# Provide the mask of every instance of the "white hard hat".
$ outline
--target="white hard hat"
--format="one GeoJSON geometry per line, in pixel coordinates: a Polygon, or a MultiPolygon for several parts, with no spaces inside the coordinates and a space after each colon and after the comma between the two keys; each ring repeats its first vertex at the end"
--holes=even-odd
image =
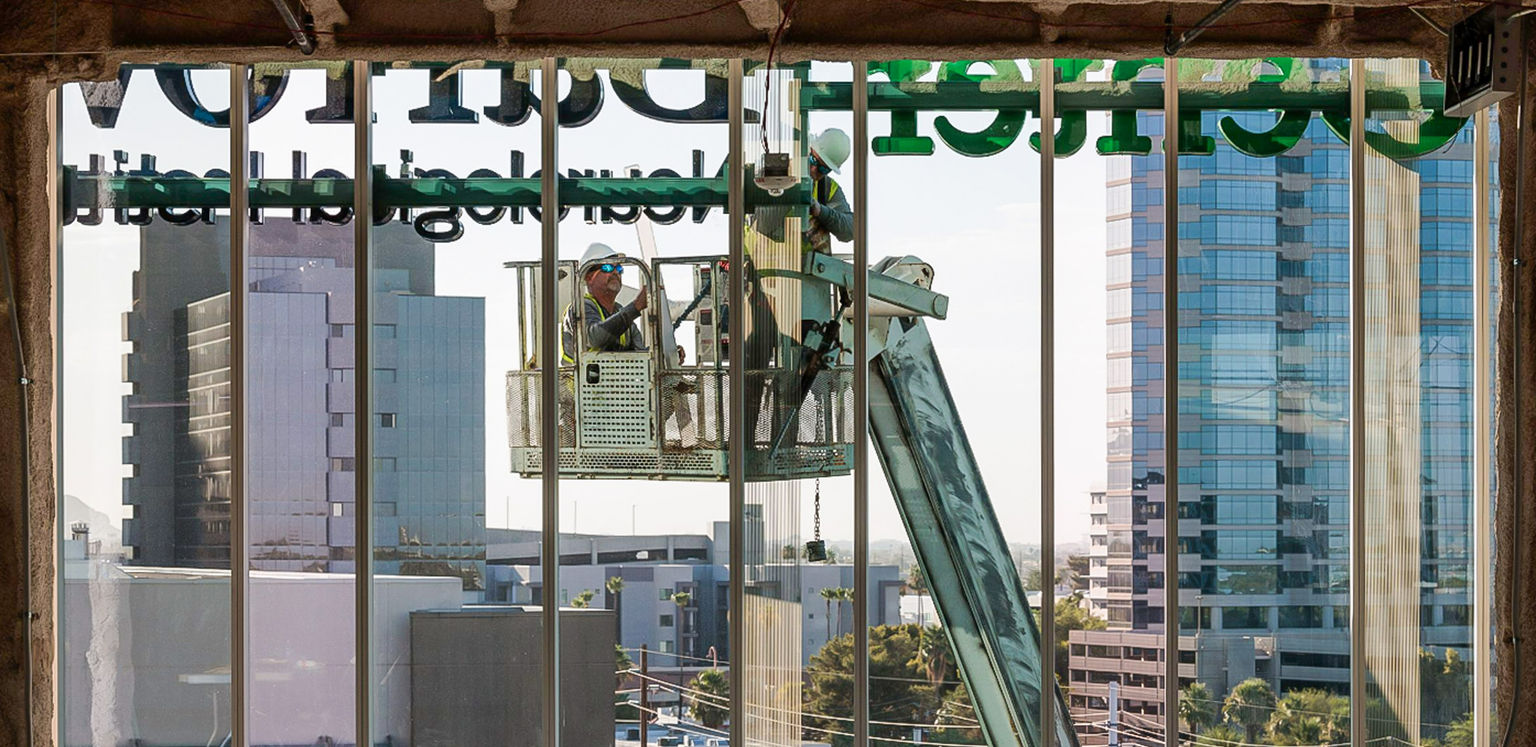
{"type": "Polygon", "coordinates": [[[810,142],[810,151],[828,167],[832,173],[839,173],[841,167],[849,157],[851,150],[851,142],[849,137],[842,129],[830,128],[814,135],[810,142]]]}
{"type": "Polygon", "coordinates": [[[581,257],[581,264],[583,267],[595,261],[612,257],[622,257],[623,255],[606,244],[599,242],[594,242],[587,249],[581,257]]]}

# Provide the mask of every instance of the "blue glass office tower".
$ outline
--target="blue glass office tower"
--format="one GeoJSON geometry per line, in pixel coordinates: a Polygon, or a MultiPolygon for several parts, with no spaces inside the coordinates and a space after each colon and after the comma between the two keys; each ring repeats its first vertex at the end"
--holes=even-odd
{"type": "MultiPolygon", "coordinates": [[[[349,227],[270,221],[252,231],[247,310],[250,483],[248,541],[253,570],[350,572],[356,567],[355,476],[360,466],[355,460],[353,269],[349,227]]],[[[484,299],[434,296],[433,249],[407,226],[388,224],[375,228],[378,291],[374,302],[375,452],[375,571],[380,574],[459,576],[467,591],[482,591],[485,583],[484,299]]],[[[141,229],[141,265],[134,275],[134,305],[125,317],[125,338],[134,345],[125,362],[125,419],[134,429],[124,440],[124,461],[133,467],[124,484],[124,502],[134,507],[123,537],[134,564],[227,568],[230,548],[229,297],[224,282],[228,250],[186,250],[192,246],[228,246],[227,230],[213,225],[174,226],[160,220],[141,229]]]]}
{"type": "MultiPolygon", "coordinates": [[[[1247,637],[1261,641],[1252,672],[1284,690],[1299,686],[1347,686],[1349,558],[1349,148],[1314,117],[1300,143],[1277,158],[1254,158],[1238,152],[1218,136],[1215,155],[1180,158],[1180,422],[1179,527],[1181,631],[1204,638],[1247,637]]],[[[1378,200],[1393,200],[1391,220],[1418,224],[1418,307],[1396,329],[1416,329],[1418,350],[1408,362],[1417,396],[1419,470],[1411,489],[1420,505],[1418,555],[1420,646],[1467,648],[1470,643],[1472,200],[1473,152],[1468,129],[1444,150],[1402,164],[1417,181],[1375,186],[1378,200]]],[[[1102,508],[1095,506],[1091,538],[1090,599],[1114,631],[1159,631],[1164,625],[1163,541],[1165,460],[1163,357],[1163,155],[1112,158],[1108,184],[1108,460],[1102,508]]],[[[1273,113],[1204,113],[1202,132],[1215,135],[1219,118],[1230,115],[1252,132],[1273,127],[1273,113]]],[[[1161,136],[1161,116],[1143,116],[1142,133],[1161,136]]],[[[1311,74],[1324,79],[1338,69],[1314,62],[1311,74]]]]}

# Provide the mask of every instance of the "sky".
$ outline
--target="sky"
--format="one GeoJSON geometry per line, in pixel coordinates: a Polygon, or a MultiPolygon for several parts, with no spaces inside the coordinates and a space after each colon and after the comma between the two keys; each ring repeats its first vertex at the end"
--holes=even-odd
{"type": "MultiPolygon", "coordinates": [[[[1005,533],[1013,543],[1039,541],[1039,158],[1025,143],[1039,122],[1029,119],[1019,140],[998,155],[971,159],[948,150],[933,130],[934,114],[919,115],[919,133],[936,139],[934,156],[870,158],[869,256],[914,255],[934,265],[934,290],[950,296],[950,318],[928,324],[1005,533]]],[[[116,520],[126,515],[122,501],[122,353],[121,315],[131,304],[131,273],[138,262],[137,229],[113,225],[110,218],[99,226],[68,225],[62,234],[63,490],[116,520]]],[[[1058,543],[1087,541],[1087,492],[1104,478],[1105,158],[1086,148],[1056,165],[1056,427],[1058,543]]],[[[510,473],[505,437],[503,372],[518,366],[511,274],[501,263],[539,257],[539,224],[529,218],[522,224],[468,225],[461,240],[436,246],[437,294],[486,297],[487,525],[538,528],[539,484],[510,473]]],[[[411,124],[406,112],[427,102],[427,71],[393,70],[375,81],[374,161],[397,173],[400,149],[411,149],[417,168],[445,168],[461,176],[481,167],[506,175],[509,150],[523,151],[526,175],[538,168],[538,115],[513,128],[492,124],[411,124]]],[[[159,170],[226,168],[229,131],[200,125],[172,109],[148,72],[135,72],[115,129],[91,127],[79,88],[67,86],[63,96],[63,163],[85,167],[89,154],[128,150],[134,168],[141,152],[157,155],[159,170]]],[[[601,533],[700,533],[726,518],[727,486],[717,483],[562,481],[562,530],[601,533]]],[[[667,124],[637,115],[608,91],[604,107],[593,123],[559,133],[560,167],[689,171],[694,148],[702,150],[708,174],[728,155],[726,124],[667,124]]],[[[306,123],[303,112],[323,104],[323,70],[295,70],[281,101],[251,128],[251,148],[265,152],[268,175],[287,176],[292,149],[307,151],[309,172],[328,167],[351,173],[351,125],[306,123]]],[[[662,256],[725,254],[729,237],[724,210],[713,210],[705,222],[652,227],[662,256]]],[[[587,224],[575,213],[560,224],[560,257],[575,258],[594,240],[638,255],[636,226],[587,224]]],[[[646,73],[647,90],[662,107],[687,108],[702,99],[703,72],[651,70],[646,73]]],[[[823,534],[829,539],[851,539],[851,478],[841,476],[821,484],[823,534]]],[[[901,538],[903,531],[878,470],[870,478],[872,538],[901,538]]],[[[495,71],[465,70],[461,103],[472,110],[496,103],[499,91],[495,71]]],[[[227,73],[201,70],[192,76],[198,97],[213,111],[227,107],[227,73]]],[[[810,534],[815,484],[782,486],[800,494],[802,532],[810,534]]],[[[853,132],[850,112],[813,113],[811,130],[835,126],[853,132]]],[[[992,117],[989,113],[948,114],[956,127],[980,130],[992,117]]],[[[850,65],[824,64],[813,69],[813,79],[850,79],[850,65]]],[[[889,133],[887,115],[871,114],[870,135],[889,133]]],[[[1102,117],[1090,117],[1090,139],[1103,132],[1102,117]]],[[[851,191],[851,158],[838,182],[851,191]]]]}

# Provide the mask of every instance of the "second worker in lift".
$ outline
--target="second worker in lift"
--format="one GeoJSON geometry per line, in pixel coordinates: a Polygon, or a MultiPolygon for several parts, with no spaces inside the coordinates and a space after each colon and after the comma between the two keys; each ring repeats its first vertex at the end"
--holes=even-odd
{"type": "MultiPolygon", "coordinates": [[[[813,136],[809,142],[808,171],[813,186],[808,220],[802,232],[802,250],[830,253],[830,239],[834,237],[843,242],[850,242],[853,237],[853,213],[846,196],[831,175],[837,174],[850,155],[851,141],[846,133],[836,128],[830,128],[813,136]]],[[[787,206],[760,207],[754,212],[753,225],[760,233],[776,241],[782,240],[782,223],[788,210],[787,206]]]]}
{"type": "Polygon", "coordinates": [[[830,128],[815,136],[810,143],[809,172],[814,186],[813,199],[809,207],[810,226],[803,236],[806,249],[830,254],[830,236],[845,243],[853,239],[853,213],[845,195],[831,175],[836,174],[849,156],[851,143],[848,136],[840,129],[830,128]]]}
{"type": "Polygon", "coordinates": [[[561,355],[563,365],[575,363],[576,333],[578,323],[582,326],[586,350],[594,352],[635,351],[647,349],[637,322],[648,303],[647,290],[643,285],[631,303],[619,305],[617,298],[623,287],[621,254],[605,244],[593,243],[582,256],[580,270],[583,274],[585,293],[579,304],[573,302],[568,309],[561,327],[561,355]]]}

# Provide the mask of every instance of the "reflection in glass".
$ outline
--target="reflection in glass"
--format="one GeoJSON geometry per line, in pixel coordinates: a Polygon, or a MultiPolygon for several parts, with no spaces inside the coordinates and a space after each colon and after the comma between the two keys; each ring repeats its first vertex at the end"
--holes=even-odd
{"type": "MultiPolygon", "coordinates": [[[[1057,243],[1105,248],[1058,264],[1059,397],[1056,433],[1038,434],[1034,400],[1031,159],[1023,148],[1034,70],[1017,61],[875,64],[871,315],[885,397],[878,445],[891,481],[877,499],[868,578],[853,578],[850,544],[851,371],[846,209],[854,185],[843,63],[755,68],[746,150],[752,166],[746,226],[726,226],[724,64],[718,61],[565,60],[559,216],[541,216],[528,63],[406,64],[376,75],[378,198],[370,247],[354,247],[344,191],[352,120],[347,64],[256,69],[249,285],[229,288],[226,70],[126,70],[117,81],[64,88],[61,719],[66,743],[195,742],[230,734],[231,302],[248,308],[252,740],[267,743],[348,740],[355,702],[353,572],[364,539],[373,550],[375,735],[381,742],[502,741],[507,733],[538,737],[543,666],[561,666],[564,729],[570,743],[721,737],[732,698],[745,703],[747,741],[846,743],[854,662],[867,658],[875,738],[965,743],[1039,695],[1025,594],[1054,586],[1058,675],[1076,726],[1073,735],[1160,743],[1164,727],[1188,737],[1275,744],[1340,742],[1351,696],[1375,739],[1443,742],[1466,734],[1475,650],[1474,132],[1418,110],[1435,85],[1415,60],[1371,62],[1368,86],[1410,106],[1371,112],[1365,156],[1367,317],[1351,331],[1349,151],[1338,112],[1191,111],[1166,128],[1157,111],[1061,116],[1059,194],[1107,190],[1101,206],[1057,202],[1057,243]],[[746,391],[747,512],[726,516],[727,391],[733,373],[746,391]],[[1035,439],[1052,436],[1057,464],[1057,548],[1038,548],[1035,439]],[[1350,576],[1350,436],[1365,438],[1366,574],[1350,576]],[[541,480],[562,478],[558,584],[541,570],[541,480]],[[932,326],[932,339],[963,363],[942,378],[910,300],[936,301],[932,277],[958,317],[932,326]],[[539,287],[540,220],[562,220],[559,287],[539,287]],[[1176,229],[1183,314],[1164,319],[1163,244],[1176,229]],[[907,108],[934,92],[965,90],[992,110],[920,113],[907,108]],[[1179,127],[1184,141],[1178,194],[1165,194],[1159,140],[1179,127]],[[742,521],[743,609],[730,610],[730,520],[742,521]],[[1352,364],[1366,371],[1365,432],[1351,434],[1347,407],[1352,364]],[[564,633],[558,661],[543,660],[539,613],[558,604],[564,633]],[[1351,589],[1366,599],[1364,657],[1349,659],[1351,589]],[[730,312],[745,320],[746,371],[727,366],[730,312]],[[558,410],[559,459],[544,464],[540,421],[558,410]],[[374,483],[371,526],[357,528],[356,477],[374,483]],[[354,271],[362,249],[372,258],[373,291],[355,298],[354,271]],[[1164,434],[1165,376],[1177,376],[1176,434],[1164,434]],[[1168,448],[1180,449],[1179,495],[1164,497],[1168,448]],[[1166,323],[1180,323],[1178,367],[1167,367],[1166,323]],[[733,231],[743,231],[749,261],[722,260],[733,231]],[[555,294],[563,325],[541,323],[541,301],[555,294]],[[1161,710],[1171,685],[1181,689],[1179,724],[1161,710]],[[1161,652],[1168,624],[1182,627],[1181,651],[1161,652]],[[291,150],[291,179],[261,156],[291,150]],[[869,619],[851,620],[855,589],[867,593],[869,619]],[[560,359],[540,361],[540,343],[559,334],[560,359]],[[1350,332],[1364,335],[1368,356],[1350,362],[1350,332]],[[742,666],[747,691],[730,693],[729,666],[742,666]],[[726,298],[729,273],[742,273],[747,293],[726,298]],[[1162,659],[1178,656],[1179,681],[1164,683],[1162,659]],[[1040,575],[1041,552],[1055,552],[1058,576],[1040,575]],[[1350,666],[1367,675],[1366,692],[1349,692],[1350,666]],[[544,402],[540,382],[559,378],[558,401],[544,402]],[[1179,201],[1178,227],[1163,226],[1164,207],[1179,201]],[[1176,579],[1164,578],[1165,553],[1177,553],[1176,579]]],[[[1345,63],[1333,60],[1184,61],[1188,100],[1267,87],[1340,101],[1345,63]]],[[[1156,61],[1059,65],[1060,89],[1113,79],[1133,97],[1162,86],[1156,61]]]]}
{"type": "MultiPolygon", "coordinates": [[[[1078,292],[1108,299],[1107,310],[1058,333],[1059,344],[1083,357],[1095,356],[1106,373],[1093,396],[1107,402],[1102,421],[1110,447],[1102,455],[1099,483],[1084,506],[1058,494],[1058,515],[1087,517],[1086,580],[1081,614],[1059,615],[1058,646],[1067,665],[1059,677],[1067,684],[1076,733],[1088,743],[1149,741],[1161,724],[1163,624],[1164,469],[1162,223],[1165,195],[1160,147],[1161,117],[1154,113],[1114,112],[1109,115],[1063,113],[1058,147],[1056,235],[1058,263],[1068,262],[1074,245],[1097,246],[1105,270],[1086,279],[1057,270],[1057,304],[1073,304],[1078,292]],[[1074,191],[1093,192],[1103,190],[1104,202],[1092,212],[1068,196],[1074,191]],[[1073,243],[1070,238],[1086,231],[1075,224],[1096,219],[1104,229],[1073,243]],[[1063,139],[1079,131],[1090,135],[1078,150],[1062,150],[1063,139]],[[1105,331],[1076,347],[1087,321],[1105,331]],[[1087,127],[1072,128],[1072,117],[1087,116],[1087,127]]],[[[1154,64],[1095,60],[1093,65],[1061,69],[1056,89],[1058,100],[1088,85],[1116,80],[1161,95],[1163,71],[1154,64]]],[[[1069,359],[1058,362],[1058,387],[1069,386],[1078,367],[1090,364],[1069,359]]],[[[1060,419],[1081,409],[1078,403],[1058,396],[1060,419]]],[[[1058,442],[1057,453],[1071,453],[1072,446],[1058,442]]]]}
{"type": "MultiPolygon", "coordinates": [[[[116,744],[128,739],[160,744],[201,744],[230,735],[230,560],[231,512],[229,272],[228,130],[213,123],[227,112],[231,75],[226,69],[123,70],[116,81],[66,85],[61,91],[62,180],[77,199],[64,210],[60,255],[62,309],[60,518],[68,528],[61,550],[60,620],[61,730],[65,745],[116,744]],[[135,203],[117,186],[127,174],[173,176],[180,184],[205,186],[199,205],[135,203]],[[173,109],[160,89],[186,94],[203,119],[173,109]]],[[[252,643],[271,644],[279,637],[257,630],[252,643]]],[[[315,738],[300,727],[286,736],[301,741],[315,738]]]]}
{"type": "MultiPolygon", "coordinates": [[[[1038,100],[1037,78],[1028,60],[934,62],[898,60],[870,63],[869,253],[873,280],[904,279],[950,300],[950,313],[912,313],[890,302],[894,289],[870,282],[871,442],[884,472],[870,477],[871,570],[893,562],[904,566],[903,626],[871,626],[870,734],[876,739],[922,739],[946,743],[1036,743],[1041,692],[1036,621],[1029,619],[1044,587],[1066,577],[1041,578],[1038,376],[1038,163],[1031,147],[1030,105],[1038,100]],[[941,114],[913,104],[932,94],[960,104],[941,114]],[[966,535],[965,548],[942,552],[937,537],[951,531],[966,535]],[[891,661],[904,644],[912,646],[905,665],[891,661]]],[[[1078,496],[1090,486],[1069,470],[1060,482],[1078,496]]],[[[1070,727],[1063,712],[1056,720],[1070,745],[1070,727]]]]}
{"type": "MultiPolygon", "coordinates": [[[[452,70],[438,63],[372,68],[374,195],[370,252],[373,290],[369,297],[371,402],[348,403],[347,412],[370,412],[367,423],[343,416],[343,428],[371,427],[373,452],[368,463],[339,465],[372,473],[372,547],[372,731],[376,742],[488,744],[511,732],[537,741],[541,720],[542,623],[538,607],[538,529],[541,519],[538,482],[516,480],[508,465],[506,371],[520,367],[516,301],[504,262],[538,258],[539,230],[526,205],[538,204],[538,182],[521,179],[538,166],[539,123],[528,107],[530,65],[508,61],[472,70],[452,70]],[[434,203],[432,184],[474,175],[481,190],[452,204],[434,203]],[[486,193],[504,198],[487,205],[486,193]]],[[[332,390],[341,397],[354,386],[348,382],[332,390]]]]}
{"type": "MultiPolygon", "coordinates": [[[[1366,521],[1375,531],[1364,534],[1366,623],[1365,655],[1367,736],[1410,741],[1441,740],[1471,724],[1472,661],[1485,653],[1472,650],[1471,605],[1472,396],[1472,276],[1474,127],[1469,121],[1446,143],[1421,111],[1373,111],[1367,122],[1365,243],[1366,301],[1365,315],[1366,521]],[[1424,154],[1410,160],[1393,159],[1405,152],[1424,154]]],[[[1416,60],[1372,60],[1365,64],[1372,91],[1417,91],[1430,77],[1426,64],[1416,60]]]]}
{"type": "MultiPolygon", "coordinates": [[[[1348,545],[1348,148],[1316,114],[1222,109],[1190,117],[1182,136],[1178,267],[1181,292],[1179,375],[1181,656],[1190,658],[1180,677],[1181,731],[1215,735],[1234,729],[1241,740],[1266,742],[1297,738],[1294,711],[1319,702],[1317,742],[1346,741],[1349,686],[1347,611],[1348,545]],[[1250,717],[1233,720],[1221,715],[1227,703],[1252,704],[1250,717]]],[[[1181,63],[1181,95],[1195,95],[1220,83],[1276,84],[1296,91],[1348,91],[1345,60],[1279,60],[1181,63]]]]}
{"type": "Polygon", "coordinates": [[[561,554],[557,603],[561,606],[562,740],[569,744],[697,742],[729,738],[729,671],[743,656],[730,637],[729,496],[726,484],[726,308],[728,225],[723,174],[729,149],[725,60],[566,59],[560,63],[573,88],[616,99],[581,124],[563,127],[558,141],[560,172],[576,189],[561,190],[568,211],[559,226],[560,406],[561,554]]]}
{"type": "MultiPolygon", "coordinates": [[[[311,210],[256,209],[247,233],[246,310],[247,441],[248,569],[252,639],[249,735],[252,743],[281,743],[327,735],[339,740],[355,739],[355,525],[354,344],[355,258],[349,208],[335,205],[311,210]]],[[[253,179],[292,177],[300,183],[330,186],[352,175],[351,122],[310,122],[305,113],[341,96],[343,104],[350,101],[350,65],[332,73],[349,85],[330,91],[327,70],[261,67],[261,75],[285,81],[282,98],[264,108],[249,130],[253,179]],[[292,173],[268,173],[265,164],[268,154],[292,153],[292,173]]],[[[188,324],[229,334],[227,302],[217,310],[200,303],[188,307],[188,324]]]]}

